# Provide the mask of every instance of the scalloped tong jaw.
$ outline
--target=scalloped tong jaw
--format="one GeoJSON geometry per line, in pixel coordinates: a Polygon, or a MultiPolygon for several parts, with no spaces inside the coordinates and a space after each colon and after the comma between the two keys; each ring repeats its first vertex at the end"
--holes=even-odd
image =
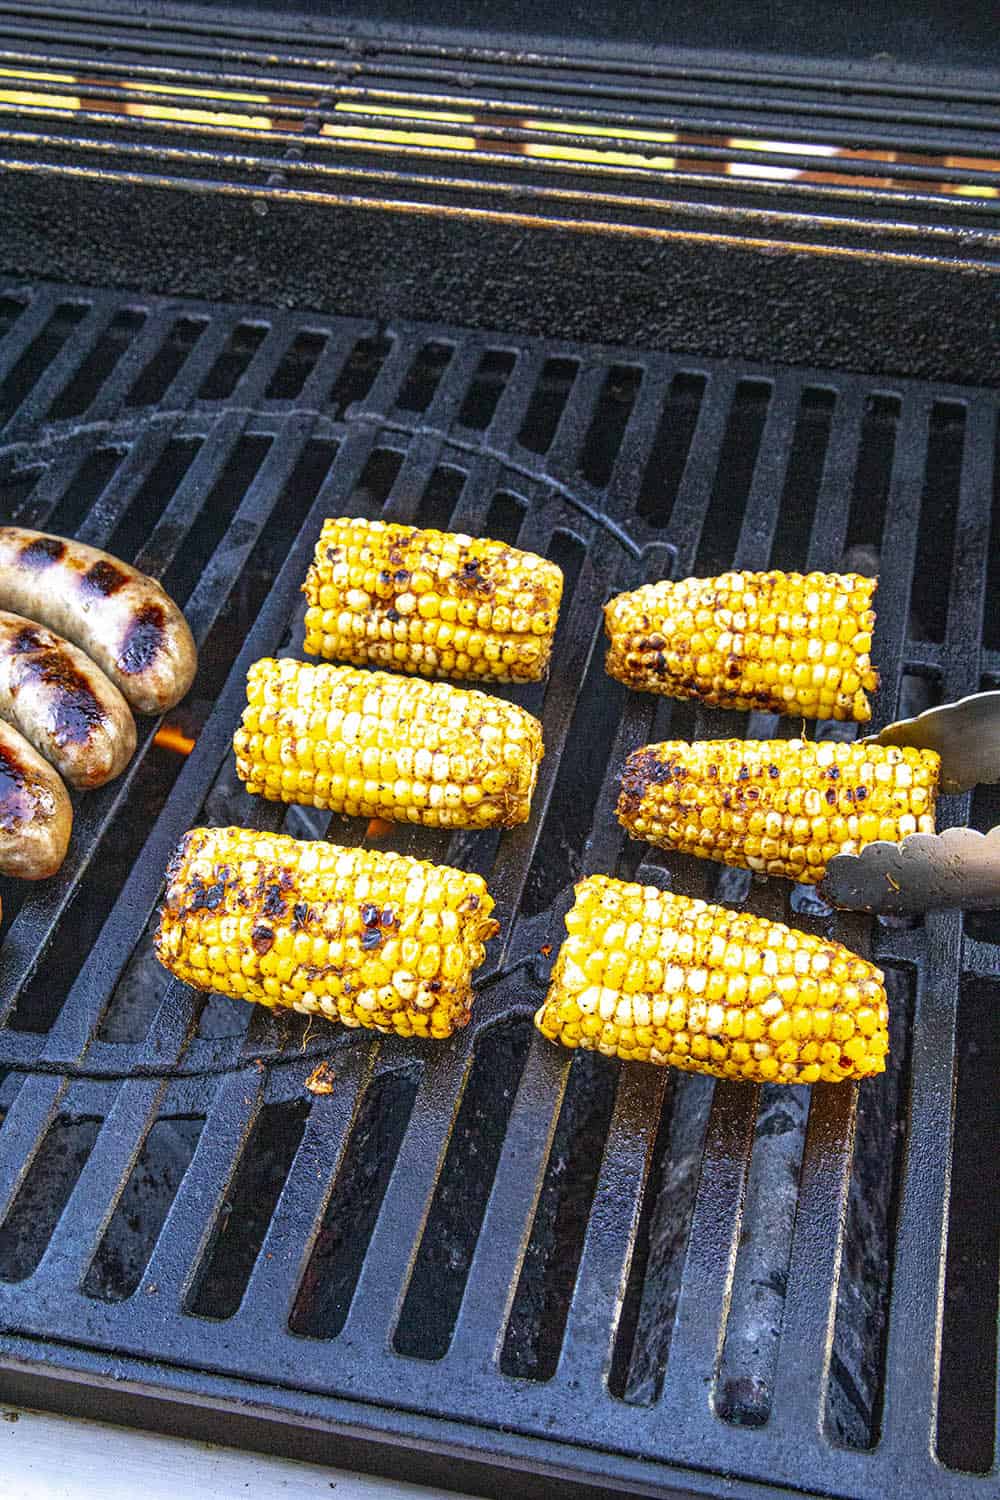
{"type": "MultiPolygon", "coordinates": [[[[913,834],[899,843],[873,842],[856,855],[842,854],[832,859],[819,892],[834,906],[896,916],[947,908],[970,910],[1000,909],[1000,824],[985,835],[964,827],[949,828],[940,834],[913,834]]],[[[1000,782],[1000,695],[999,691],[976,694],[895,723],[861,742],[932,749],[941,756],[941,792],[946,795],[966,792],[976,785],[1000,782]]]]}

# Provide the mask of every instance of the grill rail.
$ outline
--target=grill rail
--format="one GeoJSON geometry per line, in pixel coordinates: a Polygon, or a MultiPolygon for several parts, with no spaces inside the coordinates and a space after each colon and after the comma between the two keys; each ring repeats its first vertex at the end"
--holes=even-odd
{"type": "MultiPolygon", "coordinates": [[[[571,345],[68,288],[0,287],[1,501],[5,518],[118,547],[177,591],[204,656],[187,723],[195,749],[168,771],[150,723],[126,777],[82,801],[63,873],[39,891],[4,887],[0,1049],[0,1321],[13,1362],[102,1381],[113,1371],[146,1391],[246,1402],[288,1420],[414,1437],[598,1482],[714,1489],[713,1474],[872,1500],[892,1491],[972,1497],[996,1493],[996,1246],[984,1238],[982,1368],[969,1398],[968,1474],[935,1458],[942,1329],[965,1294],[947,1263],[954,1078],[968,1112],[955,1024],[967,985],[1000,991],[996,927],[968,937],[954,912],[909,927],[822,911],[800,893],[628,845],[611,814],[618,766],[646,738],[682,734],[795,732],[796,726],[623,694],[603,676],[599,604],[615,589],[709,565],[838,567],[847,548],[874,545],[882,554],[876,657],[883,669],[881,723],[915,692],[936,700],[1000,684],[1000,648],[981,648],[990,552],[1000,544],[994,473],[998,398],[984,391],[571,345]],[[250,800],[233,777],[229,747],[248,663],[301,641],[300,584],[323,517],[350,511],[487,532],[558,557],[569,578],[550,682],[509,693],[543,718],[547,750],[530,823],[505,837],[399,828],[389,846],[474,867],[488,876],[502,922],[467,1033],[438,1048],[344,1033],[186,991],[148,960],[148,930],[171,846],[201,816],[323,834],[328,820],[250,800]],[[778,1315],[753,1402],[717,1414],[723,1340],[749,1325],[739,1261],[748,1181],[787,1195],[788,1163],[766,1156],[774,1106],[770,1092],[569,1057],[536,1037],[508,1058],[497,1161],[475,1237],[434,1248],[446,1200],[475,1169],[476,1056],[517,1036],[539,999],[575,877],[611,869],[828,930],[888,967],[895,997],[894,1075],[864,1088],[818,1086],[800,1098],[801,1164],[784,1242],[773,1251],[778,1315]],[[157,1121],[204,1121],[188,1159],[164,1170],[162,1228],[96,1291],[88,1274],[157,1121]],[[440,1358],[394,1347],[418,1253],[465,1286],[440,1358]],[[697,409],[670,494],[649,469],[694,389],[697,409]],[[26,1222],[39,1254],[30,1275],[4,1268],[3,1229],[26,1222]],[[53,1177],[43,1147],[50,1130],[96,1120],[53,1177]],[[261,1157],[260,1112],[288,1127],[287,1159],[261,1157]],[[319,1058],[336,1071],[334,1094],[314,1098],[303,1085],[319,1058]],[[385,1140],[364,1105],[376,1088],[395,1098],[385,1140]],[[868,1266],[854,1265],[854,1236],[874,1212],[868,1266]],[[208,1265],[225,1282],[225,1317],[209,1312],[208,1265]],[[860,1409],[846,1425],[830,1395],[853,1384],[860,1409]],[[338,1291],[326,1311],[308,1297],[320,1268],[338,1291]],[[360,1243],[324,1220],[331,1197],[360,1243]],[[227,1235],[251,1247],[227,1273],[227,1235]],[[246,1217],[248,1171],[265,1208],[246,1217]],[[874,1189],[865,1176],[882,1152],[889,1167],[874,1189]],[[42,1232],[30,1210],[63,1204],[42,1232]],[[935,459],[944,432],[958,463],[935,459]],[[649,1344],[656,1326],[669,1329],[669,1349],[649,1344]],[[130,404],[162,381],[153,406],[130,404]],[[309,1332],[289,1329],[293,1305],[309,1332]]],[[[365,826],[333,818],[329,837],[356,842],[365,826]]],[[[967,821],[972,798],[944,799],[946,821],[967,821]]]]}

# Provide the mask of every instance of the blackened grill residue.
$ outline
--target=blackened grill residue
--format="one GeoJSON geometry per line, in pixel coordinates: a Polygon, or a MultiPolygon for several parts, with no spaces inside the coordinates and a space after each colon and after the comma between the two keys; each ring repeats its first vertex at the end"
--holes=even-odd
{"type": "Polygon", "coordinates": [[[39,683],[56,691],[51,707],[52,717],[51,735],[58,746],[87,743],[104,716],[100,705],[87,680],[61,649],[43,650],[23,662],[19,678],[14,686],[15,695],[26,684],[39,683]]]}
{"type": "Polygon", "coordinates": [[[23,565],[33,570],[40,571],[61,560],[66,551],[66,543],[57,537],[42,535],[23,545],[20,551],[20,560],[23,565]]]}
{"type": "Polygon", "coordinates": [[[150,668],[163,648],[166,630],[164,609],[158,603],[149,603],[142,606],[136,613],[128,628],[123,645],[116,664],[123,673],[130,676],[139,675],[150,668]]]}
{"type": "Polygon", "coordinates": [[[37,811],[36,800],[33,793],[31,776],[15,755],[4,747],[0,746],[0,831],[12,832],[32,821],[37,811]]]}
{"type": "Polygon", "coordinates": [[[86,596],[108,597],[119,591],[128,581],[128,575],[114,563],[105,559],[99,559],[80,577],[80,590],[86,596]]]}

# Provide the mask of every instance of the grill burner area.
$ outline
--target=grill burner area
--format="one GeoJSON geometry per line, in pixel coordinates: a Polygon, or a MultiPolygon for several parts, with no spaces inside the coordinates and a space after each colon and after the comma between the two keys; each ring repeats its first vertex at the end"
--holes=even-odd
{"type": "MultiPolygon", "coordinates": [[[[468,333],[47,286],[0,286],[0,509],[2,520],[74,534],[154,573],[183,606],[202,653],[198,681],[165,733],[144,720],[136,759],[119,781],[79,802],[73,844],[60,876],[38,888],[3,884],[4,940],[0,955],[0,1316],[8,1366],[220,1407],[249,1408],[278,1422],[500,1461],[489,1483],[509,1494],[509,1465],[604,1489],[725,1494],[732,1476],[825,1496],[996,1495],[998,1233],[985,1202],[1000,1119],[996,1097],[1000,922],[943,913],[905,924],[830,913],[812,893],[629,844],[612,815],[618,770],[628,752],[653,737],[797,733],[799,724],[631,695],[604,676],[600,605],[611,592],[662,576],[761,567],[878,569],[878,721],[1000,683],[1000,639],[984,605],[1000,588],[1000,488],[995,487],[997,395],[987,391],[468,333]],[[235,778],[229,746],[250,661],[301,642],[300,585],[324,516],[353,512],[496,536],[554,558],[567,580],[550,681],[508,694],[543,719],[547,749],[530,824],[506,835],[397,828],[378,845],[464,865],[488,877],[503,925],[480,981],[473,1025],[446,1045],[402,1044],[191,993],[155,965],[148,942],[169,850],[202,817],[358,843],[366,824],[251,800],[235,778]],[[863,1087],[756,1088],[569,1055],[530,1028],[576,878],[600,869],[829,932],[885,966],[894,1010],[891,1071],[863,1087]],[[321,1061],[332,1092],[305,1087],[321,1061]]],[[[941,802],[941,824],[999,821],[989,790],[941,802]]]]}

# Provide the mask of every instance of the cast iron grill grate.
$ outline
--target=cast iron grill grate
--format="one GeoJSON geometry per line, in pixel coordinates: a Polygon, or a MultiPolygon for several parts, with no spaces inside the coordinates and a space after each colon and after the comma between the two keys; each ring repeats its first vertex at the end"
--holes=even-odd
{"type": "MultiPolygon", "coordinates": [[[[984,1085],[1000,982],[1000,929],[986,917],[967,935],[956,913],[906,927],[831,915],[811,895],[629,846],[610,813],[623,755],[651,735],[741,733],[748,719],[627,694],[603,676],[600,605],[613,589],[700,566],[879,566],[879,715],[1000,683],[999,643],[983,633],[989,558],[1000,544],[995,393],[472,334],[44,286],[0,288],[0,503],[5,520],[66,530],[131,557],[177,592],[203,652],[198,682],[165,736],[146,723],[135,764],[119,783],[82,801],[64,872],[40,890],[5,885],[0,977],[0,1323],[13,1362],[99,1382],[114,1375],[177,1398],[252,1402],[277,1417],[436,1442],[597,1482],[713,1489],[722,1474],[841,1496],[996,1494],[997,1235],[976,1208],[976,1156],[996,1134],[997,1106],[984,1085]],[[357,842],[366,825],[253,802],[235,780],[228,748],[249,661],[301,642],[300,584],[323,516],[352,510],[501,536],[558,559],[568,585],[550,682],[514,694],[544,720],[547,751],[531,824],[504,837],[398,829],[390,846],[475,867],[489,878],[503,922],[467,1033],[435,1049],[346,1033],[188,992],[154,965],[148,939],[169,850],[201,816],[357,842]],[[529,1029],[574,880],[589,870],[614,870],[832,931],[886,965],[894,999],[893,1070],[875,1085],[784,1092],[620,1067],[548,1046],[529,1029]],[[313,1096],[304,1083],[320,1059],[335,1072],[333,1093],[313,1096]],[[953,1083],[963,1158],[951,1173],[953,1083]]],[[[996,805],[986,797],[945,800],[945,820],[984,822],[996,805]]],[[[797,729],[755,714],[752,733],[797,729]]]]}

